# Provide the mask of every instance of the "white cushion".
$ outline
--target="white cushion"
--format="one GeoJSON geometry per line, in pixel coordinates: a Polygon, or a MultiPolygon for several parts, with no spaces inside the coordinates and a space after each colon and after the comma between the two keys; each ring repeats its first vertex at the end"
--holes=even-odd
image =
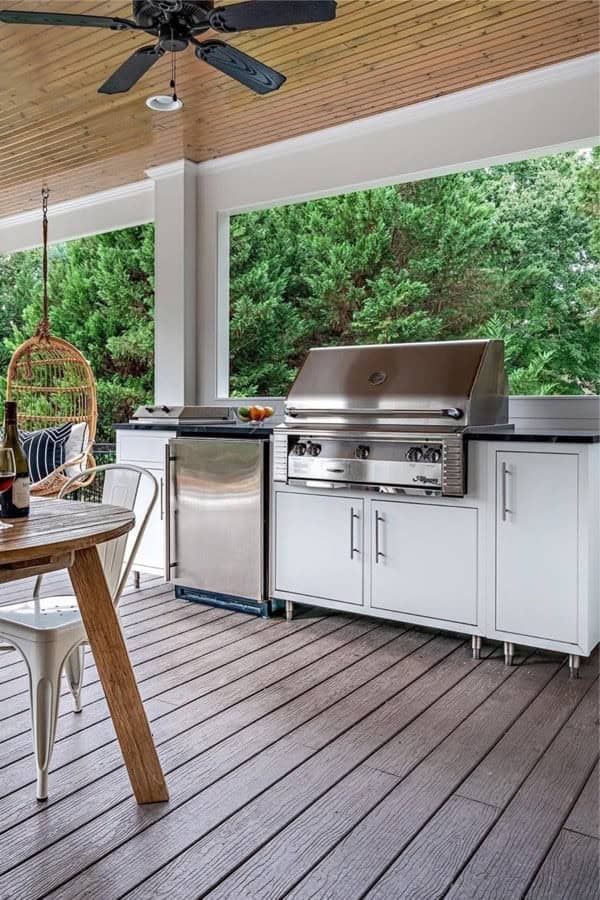
{"type": "MultiPolygon", "coordinates": [[[[65,462],[80,456],[86,448],[88,441],[89,430],[86,422],[82,422],[73,424],[70,435],[65,445],[65,462]]],[[[65,473],[68,478],[78,474],[86,468],[87,462],[85,458],[78,463],[72,466],[66,467],[65,473]]]]}

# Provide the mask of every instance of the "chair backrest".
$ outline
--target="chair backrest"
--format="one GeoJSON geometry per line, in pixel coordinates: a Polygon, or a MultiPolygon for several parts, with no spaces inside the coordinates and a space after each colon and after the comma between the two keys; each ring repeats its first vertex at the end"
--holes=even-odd
{"type": "Polygon", "coordinates": [[[134,511],[136,515],[136,524],[131,532],[113,540],[98,545],[98,551],[113,603],[117,605],[125,585],[138,548],[157,498],[158,484],[153,475],[145,469],[135,466],[116,463],[93,467],[69,479],[60,492],[59,500],[78,488],[82,477],[104,473],[104,482],[102,494],[102,503],[118,506],[134,511]]]}

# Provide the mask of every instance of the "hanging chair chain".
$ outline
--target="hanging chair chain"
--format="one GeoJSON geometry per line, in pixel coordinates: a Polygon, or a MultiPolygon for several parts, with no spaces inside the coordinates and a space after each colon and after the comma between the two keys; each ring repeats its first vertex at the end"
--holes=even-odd
{"type": "Polygon", "coordinates": [[[49,315],[48,282],[48,200],[50,192],[48,188],[44,186],[41,191],[42,201],[42,210],[43,214],[42,221],[43,245],[42,268],[43,294],[42,302],[43,306],[42,318],[37,329],[36,336],[42,338],[48,338],[50,334],[49,315]]]}

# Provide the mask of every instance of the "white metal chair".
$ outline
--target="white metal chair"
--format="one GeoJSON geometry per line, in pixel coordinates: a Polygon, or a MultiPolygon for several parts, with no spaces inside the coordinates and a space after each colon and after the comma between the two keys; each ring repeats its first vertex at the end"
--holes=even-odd
{"type": "MultiPolygon", "coordinates": [[[[29,675],[33,741],[37,770],[37,796],[40,801],[48,798],[48,771],[54,743],[60,696],[61,676],[63,670],[74,700],[75,712],[81,712],[81,691],[83,680],[86,635],[75,596],[39,598],[39,578],[32,600],[0,607],[0,637],[17,649],[25,659],[29,675]]],[[[132,532],[98,546],[98,551],[114,606],[118,603],[157,496],[158,486],[155,478],[146,470],[131,465],[109,464],[86,470],[85,476],[104,472],[102,502],[136,511],[136,524],[132,532]],[[140,491],[142,480],[147,480],[147,488],[140,491]]],[[[77,489],[83,475],[79,473],[71,478],[60,491],[60,498],[77,489]]]]}

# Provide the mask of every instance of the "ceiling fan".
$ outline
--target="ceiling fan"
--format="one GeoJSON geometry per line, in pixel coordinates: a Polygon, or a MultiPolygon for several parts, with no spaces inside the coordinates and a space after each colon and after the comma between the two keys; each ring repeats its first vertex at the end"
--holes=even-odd
{"type": "Polygon", "coordinates": [[[117,31],[132,30],[143,31],[157,38],[156,45],[139,47],[99,88],[99,93],[114,94],[129,91],[165,52],[178,53],[193,45],[195,56],[259,94],[266,94],[278,89],[285,81],[285,76],[236,48],[218,40],[197,41],[197,36],[211,30],[224,33],[232,33],[264,28],[329,21],[336,17],[336,0],[251,0],[213,9],[213,0],[132,0],[132,20],[115,17],[12,10],[0,10],[0,23],[103,28],[117,31]]]}

